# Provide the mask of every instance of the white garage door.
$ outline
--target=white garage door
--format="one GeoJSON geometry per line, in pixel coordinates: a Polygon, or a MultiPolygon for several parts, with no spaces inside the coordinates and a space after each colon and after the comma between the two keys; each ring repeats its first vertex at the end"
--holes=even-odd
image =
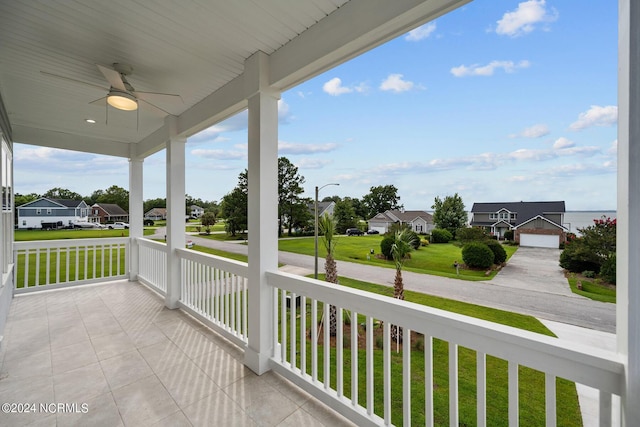
{"type": "Polygon", "coordinates": [[[533,247],[553,248],[557,249],[559,246],[559,235],[549,235],[527,234],[520,234],[520,246],[533,247]]]}

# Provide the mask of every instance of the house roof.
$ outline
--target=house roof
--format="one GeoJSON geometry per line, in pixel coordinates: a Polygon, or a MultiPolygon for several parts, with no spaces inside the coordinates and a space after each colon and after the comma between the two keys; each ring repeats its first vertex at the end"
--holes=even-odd
{"type": "Polygon", "coordinates": [[[376,214],[375,216],[369,219],[369,221],[396,222],[400,222],[407,223],[412,222],[419,218],[423,219],[428,223],[433,223],[433,218],[431,214],[425,211],[421,210],[407,210],[403,211],[399,210],[388,210],[384,212],[376,214]]]}
{"type": "Polygon", "coordinates": [[[128,212],[118,205],[114,204],[97,203],[92,206],[98,206],[101,208],[109,215],[115,216],[128,215],[128,212]]]}
{"type": "Polygon", "coordinates": [[[61,206],[62,207],[72,208],[76,208],[85,202],[82,200],[60,199],[47,198],[45,197],[41,197],[37,199],[29,202],[22,205],[18,206],[18,208],[27,207],[40,201],[45,200],[61,206]]]}
{"type": "Polygon", "coordinates": [[[526,221],[520,223],[515,227],[513,228],[515,229],[519,228],[537,219],[540,219],[545,221],[555,226],[564,230],[565,231],[569,231],[567,228],[548,219],[541,215],[537,215],[537,216],[531,218],[526,221]]]}
{"type": "Polygon", "coordinates": [[[155,0],[151,3],[84,0],[79,2],[57,1],[38,2],[0,1],[0,89],[0,126],[8,139],[15,142],[130,158],[147,156],[163,149],[169,137],[189,137],[247,108],[249,98],[263,84],[273,91],[283,92],[452,10],[470,0],[448,0],[376,2],[353,0],[239,1],[178,2],[174,0],[155,0]],[[151,101],[159,110],[141,102],[136,114],[109,108],[105,124],[107,107],[103,99],[111,87],[95,64],[111,69],[113,63],[129,64],[134,70],[126,79],[137,91],[176,94],[180,97],[154,97],[151,101]],[[267,78],[259,83],[256,77],[261,69],[268,70],[267,78]],[[94,118],[97,122],[88,126],[85,118],[94,118]]]}
{"type": "MultiPolygon", "coordinates": [[[[531,219],[539,215],[550,214],[565,213],[565,201],[547,201],[527,202],[521,201],[519,202],[502,202],[480,203],[474,203],[471,210],[472,213],[496,213],[503,209],[513,213],[517,213],[517,217],[515,223],[516,226],[531,219]]],[[[471,225],[481,225],[480,223],[473,221],[471,225]]]]}

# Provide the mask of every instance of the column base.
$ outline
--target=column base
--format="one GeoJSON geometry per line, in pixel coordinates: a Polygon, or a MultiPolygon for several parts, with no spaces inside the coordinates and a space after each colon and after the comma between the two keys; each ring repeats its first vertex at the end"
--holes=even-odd
{"type": "Polygon", "coordinates": [[[271,370],[271,364],[270,357],[263,354],[258,353],[254,350],[248,347],[245,350],[244,364],[255,373],[258,375],[261,375],[271,370]]]}

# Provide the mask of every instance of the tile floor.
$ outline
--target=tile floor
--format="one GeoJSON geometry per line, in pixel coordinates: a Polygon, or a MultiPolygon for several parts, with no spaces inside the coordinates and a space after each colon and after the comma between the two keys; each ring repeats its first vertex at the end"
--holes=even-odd
{"type": "Polygon", "coordinates": [[[179,310],[167,310],[157,295],[136,282],[118,281],[107,284],[18,296],[13,299],[0,353],[0,403],[36,404],[36,413],[0,413],[0,426],[122,426],[250,426],[323,426],[351,425],[348,421],[276,374],[256,375],[243,365],[241,350],[179,310]],[[53,407],[41,408],[40,404],[52,403],[76,404],[75,412],[56,411],[53,407]]]}

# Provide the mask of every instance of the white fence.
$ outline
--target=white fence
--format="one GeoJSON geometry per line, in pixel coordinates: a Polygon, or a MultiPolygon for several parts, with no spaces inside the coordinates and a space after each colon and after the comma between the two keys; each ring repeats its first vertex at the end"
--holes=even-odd
{"type": "Polygon", "coordinates": [[[564,406],[568,386],[569,399],[575,399],[575,387],[562,379],[600,389],[600,426],[611,426],[611,395],[620,395],[623,383],[623,366],[614,354],[594,348],[568,344],[554,338],[460,315],[284,273],[268,273],[268,282],[274,287],[277,309],[273,318],[275,333],[274,369],[337,410],[362,425],[373,424],[479,425],[533,425],[527,414],[528,401],[538,399],[544,403],[545,410],[542,416],[548,426],[555,426],[564,406]],[[337,329],[335,338],[330,336],[328,325],[330,303],[336,306],[337,329]],[[502,385],[506,392],[503,404],[497,395],[487,396],[488,386],[502,385]],[[532,380],[543,384],[541,396],[519,395],[520,390],[530,393],[532,380]],[[475,413],[460,413],[462,399],[475,401],[475,413]],[[391,332],[395,324],[402,328],[403,342],[393,342],[391,332]],[[436,394],[440,389],[448,391],[446,401],[436,394]]]}
{"type": "Polygon", "coordinates": [[[247,281],[248,267],[247,263],[232,260],[187,249],[178,249],[177,253],[181,261],[181,295],[180,302],[183,309],[206,323],[237,344],[243,346],[247,343],[248,317],[247,290],[247,281]]]}
{"type": "Polygon", "coordinates": [[[139,281],[153,288],[162,295],[166,295],[167,285],[167,249],[166,244],[143,238],[137,238],[136,241],[138,245],[139,259],[138,263],[139,267],[138,276],[139,281]]]}
{"type": "Polygon", "coordinates": [[[83,239],[13,242],[14,251],[15,293],[22,293],[31,291],[77,285],[115,279],[126,278],[128,273],[129,238],[100,238],[98,239],[83,239]]]}

